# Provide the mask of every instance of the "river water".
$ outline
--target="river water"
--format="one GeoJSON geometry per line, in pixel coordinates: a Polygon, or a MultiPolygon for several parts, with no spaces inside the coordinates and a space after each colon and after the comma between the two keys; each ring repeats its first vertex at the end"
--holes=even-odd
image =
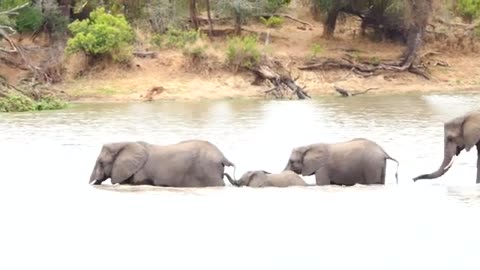
{"type": "MultiPolygon", "coordinates": [[[[126,104],[78,104],[61,111],[6,114],[0,114],[0,269],[304,269],[479,269],[480,189],[475,183],[476,150],[461,154],[447,174],[436,180],[412,182],[412,177],[435,170],[441,164],[443,151],[443,122],[478,107],[480,94],[431,94],[423,95],[361,96],[353,98],[328,97],[310,101],[223,101],[134,103],[126,104]],[[261,189],[225,187],[200,189],[140,188],[131,191],[96,188],[87,184],[93,165],[103,143],[126,140],[142,140],[152,143],[167,144],[193,138],[208,140],[217,145],[230,160],[237,164],[237,178],[246,170],[260,169],[276,172],[282,170],[293,147],[318,142],[336,142],[355,138],[364,137],[377,141],[392,156],[400,161],[399,184],[395,184],[395,162],[387,161],[387,184],[383,186],[265,188],[261,189]]],[[[314,183],[314,177],[304,177],[307,182],[314,183]]]]}

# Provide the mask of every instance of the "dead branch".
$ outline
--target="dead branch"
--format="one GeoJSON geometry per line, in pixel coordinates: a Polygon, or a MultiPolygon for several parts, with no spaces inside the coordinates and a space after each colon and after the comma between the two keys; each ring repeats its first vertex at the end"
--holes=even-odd
{"type": "Polygon", "coordinates": [[[132,53],[135,57],[146,58],[155,58],[157,57],[157,53],[155,52],[134,52],[132,53]]]}
{"type": "Polygon", "coordinates": [[[265,61],[267,62],[249,69],[256,75],[255,81],[251,84],[267,80],[273,84],[273,88],[266,91],[265,90],[265,94],[271,93],[277,98],[281,98],[289,92],[293,94],[297,95],[298,99],[302,99],[311,98],[305,91],[305,87],[301,87],[297,85],[295,80],[293,79],[291,75],[282,64],[278,61],[273,60],[271,61],[265,61]]]}
{"type": "Polygon", "coordinates": [[[321,58],[317,60],[308,62],[304,65],[297,68],[301,70],[318,70],[341,69],[348,69],[357,74],[366,77],[371,76],[383,71],[400,72],[408,71],[426,78],[430,79],[427,68],[421,65],[415,64],[412,59],[407,60],[404,64],[400,63],[403,61],[383,61],[373,64],[365,61],[361,62],[356,61],[353,57],[348,56],[339,59],[329,58],[321,58]]]}
{"type": "Polygon", "coordinates": [[[17,49],[14,43],[10,38],[8,34],[1,28],[0,29],[0,37],[1,37],[6,40],[9,44],[11,48],[12,49],[2,48],[0,46],[0,51],[8,53],[13,53],[17,52],[17,49]]]}
{"type": "Polygon", "coordinates": [[[443,19],[439,17],[435,17],[434,19],[434,23],[435,22],[452,27],[460,27],[465,29],[466,30],[472,30],[480,26],[480,21],[473,24],[467,24],[451,22],[448,22],[443,19]]]}
{"type": "Polygon", "coordinates": [[[309,26],[309,28],[310,30],[314,28],[314,26],[308,22],[305,21],[294,17],[290,15],[286,14],[285,14],[276,13],[271,15],[265,15],[268,16],[272,16],[283,17],[291,20],[294,21],[298,22],[304,25],[305,26],[309,26]]]}
{"type": "Polygon", "coordinates": [[[29,5],[30,3],[28,2],[26,3],[21,5],[13,8],[9,10],[3,11],[0,12],[0,15],[5,15],[9,16],[14,15],[18,15],[19,13],[17,11],[29,5]]]}
{"type": "Polygon", "coordinates": [[[363,91],[357,91],[355,92],[349,91],[343,88],[337,87],[339,86],[334,86],[335,91],[339,93],[342,97],[347,97],[354,96],[358,95],[365,94],[370,91],[379,88],[369,88],[363,91]]]}

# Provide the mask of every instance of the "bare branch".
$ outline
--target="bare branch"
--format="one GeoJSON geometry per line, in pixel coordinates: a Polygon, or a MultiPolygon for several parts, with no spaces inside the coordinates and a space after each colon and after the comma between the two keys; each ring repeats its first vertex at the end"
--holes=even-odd
{"type": "Polygon", "coordinates": [[[311,30],[312,28],[313,30],[314,26],[308,22],[299,19],[287,14],[275,13],[271,14],[264,14],[259,16],[265,16],[263,17],[270,16],[283,17],[291,20],[294,21],[298,22],[304,25],[306,25],[310,27],[311,30]]]}
{"type": "Polygon", "coordinates": [[[13,8],[9,10],[3,11],[0,12],[0,15],[18,15],[19,13],[17,11],[29,5],[30,3],[28,2],[24,4],[13,8]]]}
{"type": "Polygon", "coordinates": [[[1,51],[9,53],[14,53],[18,51],[17,48],[14,43],[10,38],[8,34],[3,30],[0,27],[0,37],[1,37],[7,41],[11,47],[11,49],[0,48],[0,52],[1,51]]]}

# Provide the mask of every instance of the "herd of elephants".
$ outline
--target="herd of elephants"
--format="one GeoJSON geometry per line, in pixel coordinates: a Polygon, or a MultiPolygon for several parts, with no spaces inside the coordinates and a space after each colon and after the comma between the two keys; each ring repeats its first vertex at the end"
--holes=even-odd
{"type": "MultiPolygon", "coordinates": [[[[388,155],[382,147],[373,141],[363,138],[356,138],[351,140],[337,143],[318,143],[296,147],[292,150],[286,166],[283,171],[276,173],[259,170],[245,172],[240,179],[234,179],[228,174],[224,172],[225,166],[236,166],[228,160],[218,147],[207,141],[199,140],[188,140],[169,145],[156,145],[141,141],[131,142],[120,142],[104,144],[96,161],[89,184],[99,185],[105,180],[110,179],[112,184],[147,185],[170,187],[198,187],[225,186],[224,175],[233,186],[266,187],[273,187],[304,186],[308,185],[299,175],[308,176],[315,175],[316,185],[342,185],[349,186],[357,184],[369,185],[376,184],[385,185],[386,160],[390,159],[397,163],[396,179],[398,184],[398,170],[399,162],[388,155]]],[[[447,172],[452,165],[455,157],[464,149],[468,152],[474,145],[478,150],[476,184],[480,183],[480,111],[472,111],[452,119],[444,123],[444,155],[443,162],[437,170],[431,173],[417,176],[413,180],[438,178],[447,172]]]]}

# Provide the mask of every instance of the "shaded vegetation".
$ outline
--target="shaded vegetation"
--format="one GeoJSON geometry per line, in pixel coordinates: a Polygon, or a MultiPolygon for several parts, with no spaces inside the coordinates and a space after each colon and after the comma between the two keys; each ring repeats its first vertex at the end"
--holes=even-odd
{"type": "Polygon", "coordinates": [[[241,68],[250,68],[259,63],[261,55],[258,46],[257,42],[257,38],[253,36],[246,36],[244,37],[233,37],[228,40],[227,54],[226,52],[227,60],[228,64],[232,67],[234,71],[238,71],[241,68]]]}
{"type": "Polygon", "coordinates": [[[0,112],[18,112],[33,111],[52,110],[63,109],[67,107],[67,103],[60,99],[53,97],[44,97],[37,101],[30,98],[21,94],[12,93],[0,99],[0,112]]]}
{"type": "Polygon", "coordinates": [[[176,29],[170,29],[163,34],[157,34],[152,37],[151,42],[156,46],[160,48],[184,48],[188,44],[194,43],[196,41],[201,38],[201,32],[193,30],[185,31],[180,30],[176,29]]]}

